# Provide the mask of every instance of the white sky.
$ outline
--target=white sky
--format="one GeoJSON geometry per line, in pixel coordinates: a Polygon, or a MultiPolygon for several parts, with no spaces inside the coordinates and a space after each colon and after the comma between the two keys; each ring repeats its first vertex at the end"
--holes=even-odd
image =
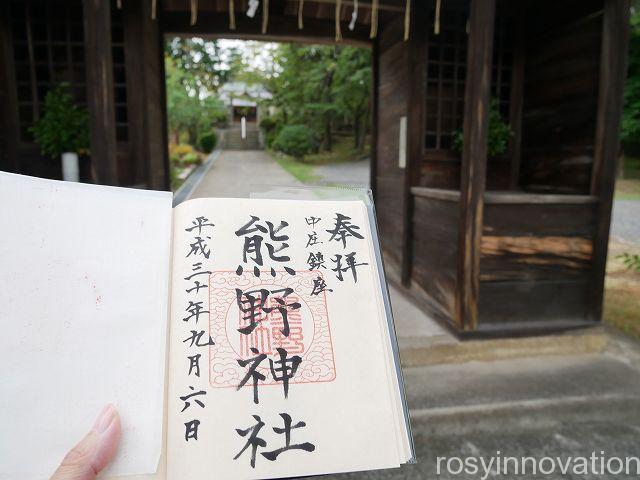
{"type": "Polygon", "coordinates": [[[235,48],[242,52],[244,61],[254,69],[265,73],[268,75],[273,72],[274,66],[272,58],[274,51],[277,47],[277,43],[248,40],[224,39],[219,39],[218,46],[222,49],[228,49],[235,48]]]}

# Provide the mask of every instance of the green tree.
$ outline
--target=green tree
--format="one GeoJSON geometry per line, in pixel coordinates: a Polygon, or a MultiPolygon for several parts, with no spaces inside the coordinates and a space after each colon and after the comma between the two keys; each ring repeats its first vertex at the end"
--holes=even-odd
{"type": "Polygon", "coordinates": [[[340,112],[352,124],[354,133],[354,146],[359,152],[363,151],[367,131],[369,127],[370,115],[371,75],[371,55],[368,50],[356,48],[342,48],[338,53],[335,83],[335,99],[340,112]]]}
{"type": "Polygon", "coordinates": [[[367,50],[341,46],[307,46],[291,44],[280,44],[274,54],[274,70],[268,85],[274,96],[271,103],[279,109],[283,121],[287,124],[303,124],[310,127],[324,150],[331,150],[333,142],[333,130],[338,119],[343,119],[354,129],[354,144],[359,149],[363,148],[370,117],[369,104],[371,76],[371,65],[370,54],[367,50]]]}
{"type": "Polygon", "coordinates": [[[189,90],[193,90],[198,95],[207,92],[215,93],[221,85],[230,80],[242,67],[241,52],[235,48],[222,49],[217,41],[211,41],[196,37],[192,38],[173,37],[165,43],[165,55],[171,58],[176,68],[189,75],[183,76],[180,80],[189,90]]]}
{"type": "Polygon", "coordinates": [[[197,145],[201,133],[210,132],[214,125],[224,120],[226,116],[226,110],[223,104],[216,97],[209,95],[203,97],[201,91],[190,88],[196,81],[192,77],[196,75],[192,71],[180,69],[171,57],[165,56],[165,64],[168,120],[170,132],[173,138],[174,143],[180,143],[180,135],[185,132],[188,136],[188,142],[192,145],[197,145]]]}

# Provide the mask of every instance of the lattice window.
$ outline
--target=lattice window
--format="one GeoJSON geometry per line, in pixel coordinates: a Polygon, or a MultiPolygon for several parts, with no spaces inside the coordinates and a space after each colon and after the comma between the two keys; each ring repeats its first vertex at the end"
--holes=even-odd
{"type": "Polygon", "coordinates": [[[491,95],[498,101],[500,112],[505,121],[509,121],[509,112],[511,88],[513,53],[514,34],[512,21],[500,16],[495,19],[492,78],[491,95]]]}
{"type": "Polygon", "coordinates": [[[127,100],[126,79],[125,57],[124,46],[124,32],[123,27],[122,10],[113,7],[111,12],[112,26],[112,50],[114,81],[114,101],[116,128],[116,137],[118,141],[128,141],[128,136],[127,100]]]}
{"type": "MultiPolygon", "coordinates": [[[[29,130],[42,113],[43,104],[46,93],[53,87],[63,82],[68,83],[75,100],[80,106],[86,106],[85,55],[82,4],[81,0],[28,0],[20,1],[12,0],[10,4],[12,22],[11,26],[14,54],[20,135],[20,140],[25,143],[33,143],[33,136],[29,130]]],[[[124,59],[124,44],[121,12],[114,8],[112,15],[112,36],[114,71],[114,93],[116,113],[116,134],[119,141],[127,141],[126,83],[124,59]]]]}
{"type": "Polygon", "coordinates": [[[56,0],[11,1],[11,26],[13,43],[20,133],[20,141],[28,143],[34,141],[29,129],[40,116],[45,96],[50,88],[62,82],[69,84],[77,102],[82,104],[86,103],[82,7],[81,1],[72,2],[56,0]]]}
{"type": "Polygon", "coordinates": [[[449,12],[443,11],[440,18],[440,32],[437,36],[430,27],[427,42],[427,75],[425,124],[426,128],[425,145],[426,149],[447,150],[452,148],[453,132],[461,126],[464,107],[464,96],[466,72],[467,44],[466,24],[468,15],[464,12],[449,12]]]}
{"type": "MultiPolygon", "coordinates": [[[[468,37],[467,28],[468,12],[463,10],[453,11],[442,10],[440,22],[440,32],[437,36],[433,30],[433,13],[432,11],[427,42],[427,52],[425,130],[425,149],[432,151],[440,151],[447,156],[447,151],[452,151],[455,132],[461,130],[463,121],[468,37]]],[[[502,116],[508,120],[511,83],[512,51],[511,49],[512,25],[499,17],[496,21],[491,93],[498,99],[502,116]]]]}

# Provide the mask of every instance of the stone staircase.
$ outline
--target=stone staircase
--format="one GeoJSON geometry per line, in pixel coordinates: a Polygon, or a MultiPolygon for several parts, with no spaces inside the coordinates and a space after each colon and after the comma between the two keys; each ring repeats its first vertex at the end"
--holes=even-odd
{"type": "Polygon", "coordinates": [[[254,126],[250,126],[248,125],[246,129],[246,138],[243,139],[241,135],[241,131],[240,127],[232,127],[224,131],[224,137],[223,148],[227,150],[261,150],[262,148],[260,141],[260,135],[258,129],[254,126]]]}

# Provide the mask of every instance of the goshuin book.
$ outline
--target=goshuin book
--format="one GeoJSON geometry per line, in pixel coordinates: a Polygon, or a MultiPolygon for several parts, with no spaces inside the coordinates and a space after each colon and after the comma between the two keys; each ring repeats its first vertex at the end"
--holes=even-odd
{"type": "Polygon", "coordinates": [[[0,173],[0,323],[0,379],[0,480],[47,479],[71,447],[81,438],[105,403],[114,403],[121,415],[124,435],[116,458],[101,477],[172,480],[281,478],[398,467],[415,459],[392,318],[370,196],[355,194],[345,198],[310,189],[303,198],[214,198],[189,200],[172,209],[172,193],[68,183],[0,173]]]}

